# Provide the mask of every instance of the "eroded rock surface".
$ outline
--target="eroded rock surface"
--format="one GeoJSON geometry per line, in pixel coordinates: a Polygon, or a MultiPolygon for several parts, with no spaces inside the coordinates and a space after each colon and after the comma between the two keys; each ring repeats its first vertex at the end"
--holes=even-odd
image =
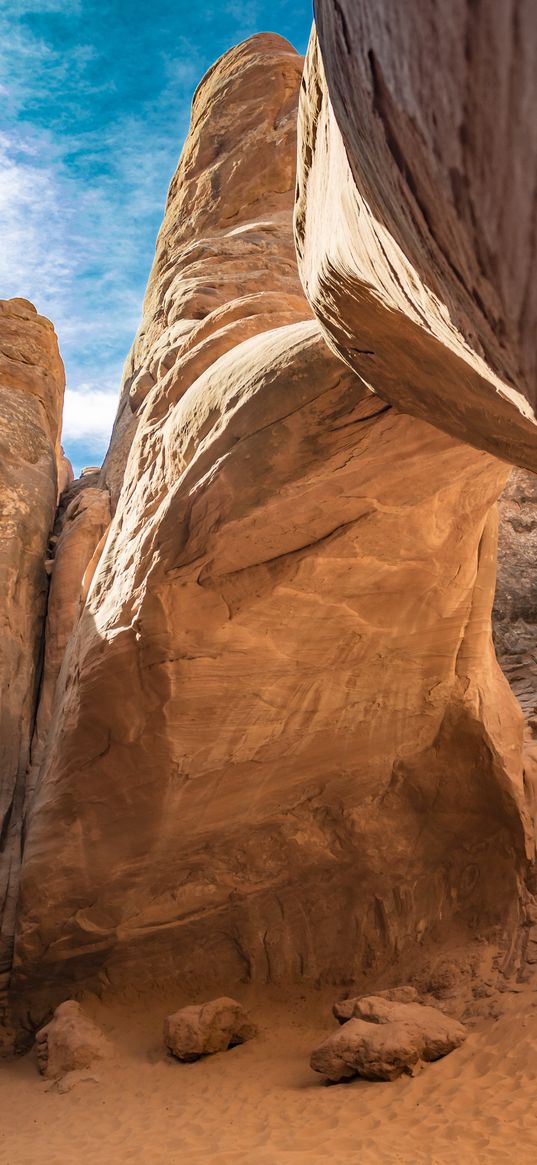
{"type": "Polygon", "coordinates": [[[107,1057],[111,1051],[110,1043],[102,1031],[84,1012],[80,1004],[73,1000],[68,1000],[58,1006],[51,1021],[37,1033],[35,1045],[39,1070],[47,1079],[56,1079],[91,1067],[94,1063],[107,1057]]]}
{"type": "Polygon", "coordinates": [[[53,524],[58,484],[57,469],[64,383],[64,373],[54,329],[26,300],[0,301],[0,755],[0,999],[1,1003],[12,955],[18,876],[20,863],[22,815],[39,680],[42,634],[48,582],[45,564],[47,545],[53,524]]]}
{"type": "Polygon", "coordinates": [[[240,1003],[228,997],[220,997],[205,1004],[188,1006],[167,1017],[164,1022],[164,1041],[168,1049],[177,1059],[187,1062],[192,1062],[205,1055],[223,1051],[243,1043],[254,1037],[257,1029],[240,1003]]]}
{"type": "Polygon", "coordinates": [[[300,109],[297,236],[300,267],[306,291],[331,345],[382,398],[453,435],[529,469],[536,469],[536,364],[537,286],[533,273],[537,227],[537,68],[537,23],[532,1],[502,6],[465,2],[447,7],[439,0],[426,6],[385,0],[372,4],[364,0],[317,0],[315,10],[319,42],[314,31],[308,55],[300,109]]]}
{"type": "Polygon", "coordinates": [[[466,1030],[463,1025],[437,1009],[414,1002],[401,1002],[381,996],[369,996],[355,1000],[352,1016],[341,1028],[326,1039],[312,1054],[310,1063],[313,1069],[335,1082],[358,1076],[370,1080],[392,1080],[404,1073],[413,1074],[420,1062],[437,1060],[459,1047],[466,1038],[466,1030]]]}

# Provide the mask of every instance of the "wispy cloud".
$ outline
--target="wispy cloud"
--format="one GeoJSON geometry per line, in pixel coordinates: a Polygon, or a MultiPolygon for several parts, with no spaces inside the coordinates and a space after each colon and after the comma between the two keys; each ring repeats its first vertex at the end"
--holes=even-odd
{"type": "Polygon", "coordinates": [[[2,288],[9,294],[25,294],[38,284],[48,300],[55,297],[73,274],[76,264],[66,245],[72,213],[65,181],[55,164],[43,165],[39,157],[43,146],[43,142],[17,141],[8,133],[4,132],[0,134],[0,220],[2,224],[2,246],[0,252],[0,279],[2,288]]]}
{"type": "Polygon", "coordinates": [[[121,199],[117,183],[106,182],[95,186],[80,184],[44,133],[18,142],[4,132],[0,136],[0,218],[3,242],[0,251],[0,293],[3,297],[24,296],[35,302],[39,310],[53,320],[58,333],[68,377],[63,443],[85,436],[90,461],[105,451],[117,401],[122,364],[138,322],[147,256],[140,269],[134,219],[140,213],[134,202],[119,215],[116,208],[121,199]],[[80,425],[76,428],[77,400],[80,425]],[[113,386],[103,393],[101,384],[113,386]]]}

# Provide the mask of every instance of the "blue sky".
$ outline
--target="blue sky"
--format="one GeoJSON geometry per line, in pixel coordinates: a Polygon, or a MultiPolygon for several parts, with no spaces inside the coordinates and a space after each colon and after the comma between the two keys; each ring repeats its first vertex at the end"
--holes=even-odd
{"type": "Polygon", "coordinates": [[[305,51],[312,19],[311,2],[299,0],[149,0],[0,0],[0,298],[28,297],[56,326],[67,373],[64,444],[76,468],[102,461],[114,415],[123,363],[136,329],[167,190],[188,126],[192,93],[204,72],[224,50],[257,31],[275,31],[288,38],[299,51],[305,51]]]}

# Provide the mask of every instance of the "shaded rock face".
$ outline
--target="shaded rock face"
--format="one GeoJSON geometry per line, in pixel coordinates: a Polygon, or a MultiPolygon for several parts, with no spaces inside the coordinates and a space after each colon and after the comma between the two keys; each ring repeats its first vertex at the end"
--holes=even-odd
{"type": "Polygon", "coordinates": [[[441,2],[402,5],[393,0],[371,4],[363,0],[315,0],[318,37],[314,31],[307,60],[301,105],[296,226],[300,267],[305,289],[331,346],[385,400],[463,440],[532,470],[536,468],[535,400],[537,289],[533,273],[537,215],[537,123],[534,113],[537,97],[537,23],[532,2],[476,5],[468,1],[448,8],[441,2]]]}
{"type": "MultiPolygon", "coordinates": [[[[366,982],[395,963],[415,959],[426,942],[489,935],[517,918],[519,880],[532,839],[522,780],[522,717],[493,656],[490,621],[496,556],[495,504],[509,468],[487,453],[385,403],[328,346],[301,293],[292,251],[293,145],[301,61],[281,39],[262,35],[231,51],[211,70],[196,94],[191,130],[171,192],[103,479],[110,487],[115,515],[86,570],[82,609],[61,671],[47,750],[28,820],[12,986],[15,1000],[49,1003],[72,983],[110,987],[134,977],[140,990],[173,977],[186,986],[298,979],[366,982]]],[[[500,448],[507,426],[501,409],[492,412],[490,444],[500,448]]],[[[529,448],[534,430],[519,412],[513,426],[529,448]]],[[[457,412],[457,395],[448,377],[441,396],[457,412]]],[[[298,223],[309,213],[302,177],[298,223]]],[[[473,409],[468,403],[468,437],[474,440],[473,409]]],[[[428,370],[433,402],[437,365],[428,370]]],[[[388,346],[394,378],[398,352],[388,346]]]]}
{"type": "Polygon", "coordinates": [[[57,464],[64,383],[64,374],[53,327],[25,300],[0,301],[0,590],[2,597],[0,612],[0,997],[2,996],[11,961],[26,777],[34,722],[41,661],[42,635],[48,581],[44,563],[57,500],[57,464]]]}
{"type": "Polygon", "coordinates": [[[537,700],[537,661],[534,657],[537,645],[537,475],[520,470],[514,470],[499,503],[500,520],[496,594],[494,605],[494,636],[497,652],[503,666],[530,720],[537,711],[534,705],[537,700]]]}
{"type": "Polygon", "coordinates": [[[500,664],[522,709],[525,724],[524,743],[524,780],[529,797],[533,799],[534,813],[537,809],[537,477],[532,473],[517,469],[512,473],[499,502],[499,538],[496,588],[493,612],[494,641],[500,664]]]}
{"type": "Polygon", "coordinates": [[[108,490],[99,486],[99,469],[92,472],[85,471],[79,480],[68,482],[61,496],[49,548],[50,556],[46,563],[51,575],[46,618],[43,668],[34,736],[32,744],[31,770],[27,783],[27,802],[28,808],[43,759],[52,715],[56,684],[69,639],[80,613],[84,575],[110,522],[110,506],[108,490]]]}

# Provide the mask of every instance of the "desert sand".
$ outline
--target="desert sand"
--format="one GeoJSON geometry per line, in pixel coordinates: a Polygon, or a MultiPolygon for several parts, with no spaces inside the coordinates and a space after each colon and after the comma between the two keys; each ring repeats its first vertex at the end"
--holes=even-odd
{"type": "Polygon", "coordinates": [[[490,1016],[469,1021],[470,1033],[464,1046],[412,1078],[405,1076],[391,1083],[354,1082],[329,1086],[307,1066],[311,1049],[336,1026],[330,1012],[335,990],[284,995],[265,989],[262,994],[245,990],[241,996],[261,1027],[257,1038],[230,1051],[184,1065],[166,1055],[160,1035],[162,1018],[178,999],[157,995],[151,1001],[115,1000],[113,1007],[88,998],[83,1005],[112,1039],[115,1049],[113,1059],[88,1071],[88,1077],[65,1094],[39,1077],[33,1053],[0,1068],[0,1159],[4,1165],[148,1165],[176,1165],[193,1162],[222,1165],[288,1165],[306,1162],[357,1165],[491,1165],[531,1165],[537,1151],[537,983],[513,988],[485,1003],[490,1016]]]}

